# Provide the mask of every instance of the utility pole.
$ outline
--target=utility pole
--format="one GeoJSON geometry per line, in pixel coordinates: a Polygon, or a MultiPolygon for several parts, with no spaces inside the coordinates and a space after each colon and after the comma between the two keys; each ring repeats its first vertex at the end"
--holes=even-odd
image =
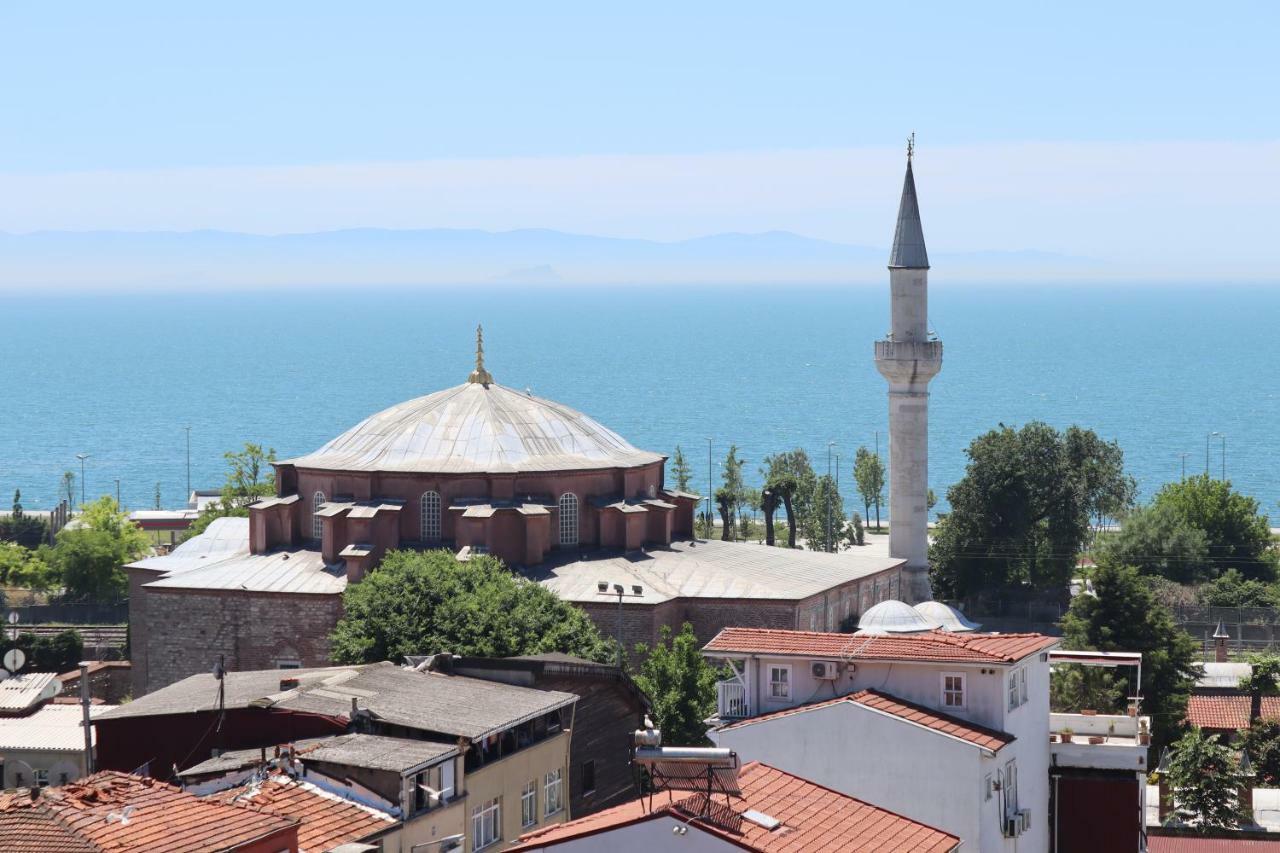
{"type": "Polygon", "coordinates": [[[85,765],[86,776],[94,773],[94,760],[92,738],[93,730],[91,722],[90,706],[89,661],[81,661],[79,665],[80,677],[80,701],[82,708],[82,713],[84,733],[85,765]]]}
{"type": "Polygon", "coordinates": [[[1186,478],[1186,461],[1189,455],[1188,453],[1184,452],[1180,454],[1182,466],[1181,478],[1184,482],[1186,478]]]}
{"type": "Polygon", "coordinates": [[[120,483],[120,479],[116,477],[115,481],[116,491],[116,498],[117,510],[121,510],[121,500],[120,483]]]}
{"type": "MultiPolygon", "coordinates": [[[[828,494],[827,499],[826,550],[830,553],[833,544],[832,539],[832,511],[833,495],[828,494]]],[[[831,482],[832,468],[832,449],[834,445],[834,441],[829,441],[827,446],[828,452],[828,469],[827,473],[828,481],[831,482]]]]}
{"type": "Polygon", "coordinates": [[[75,455],[79,459],[81,466],[81,508],[83,511],[83,506],[85,502],[85,460],[90,457],[90,454],[80,453],[75,455]]]}
{"type": "Polygon", "coordinates": [[[713,486],[712,482],[714,466],[712,459],[712,446],[713,438],[708,436],[708,480],[707,501],[706,520],[707,526],[706,535],[708,540],[712,539],[713,530],[712,529],[712,498],[713,486]]]}

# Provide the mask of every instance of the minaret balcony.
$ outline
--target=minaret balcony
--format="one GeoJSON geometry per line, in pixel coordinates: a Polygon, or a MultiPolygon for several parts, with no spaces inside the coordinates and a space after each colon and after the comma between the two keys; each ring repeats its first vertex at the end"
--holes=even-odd
{"type": "Polygon", "coordinates": [[[943,353],[942,341],[904,341],[880,340],[875,342],[875,360],[880,361],[934,361],[941,362],[943,353]]]}

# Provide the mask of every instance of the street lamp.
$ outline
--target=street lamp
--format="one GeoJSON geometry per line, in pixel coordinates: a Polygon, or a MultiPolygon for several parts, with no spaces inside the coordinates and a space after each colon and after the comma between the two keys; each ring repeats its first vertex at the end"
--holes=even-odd
{"type": "Polygon", "coordinates": [[[191,427],[183,427],[187,432],[187,497],[191,498],[191,427]]]}
{"type": "Polygon", "coordinates": [[[712,446],[713,438],[708,436],[708,482],[707,499],[706,522],[706,536],[709,541],[712,537],[712,500],[713,486],[712,482],[713,478],[714,466],[712,459],[712,446]]]}
{"type": "Polygon", "coordinates": [[[1186,461],[1189,455],[1189,454],[1184,452],[1179,454],[1181,458],[1182,468],[1182,473],[1181,478],[1184,482],[1186,478],[1186,461]]]}
{"type": "Polygon", "coordinates": [[[1226,437],[1225,433],[1214,433],[1221,438],[1222,445],[1221,452],[1221,478],[1224,482],[1226,480],[1225,469],[1226,437]]]}
{"type": "MultiPolygon", "coordinates": [[[[623,630],[623,599],[628,596],[625,587],[619,583],[613,583],[611,588],[609,582],[601,580],[597,582],[598,594],[605,595],[618,595],[618,601],[616,637],[618,647],[618,664],[619,668],[623,667],[624,655],[623,630]]],[[[631,597],[639,598],[643,596],[643,586],[633,583],[631,597]]]]}
{"type": "Polygon", "coordinates": [[[116,495],[116,500],[117,510],[121,509],[120,479],[115,477],[116,495]]]}
{"type": "MultiPolygon", "coordinates": [[[[829,553],[832,549],[832,501],[833,495],[827,494],[827,500],[826,549],[829,553]]],[[[827,445],[828,455],[828,466],[827,477],[830,482],[832,470],[832,449],[835,443],[834,441],[829,441],[827,445]]]]}
{"type": "Polygon", "coordinates": [[[90,458],[90,454],[80,453],[75,456],[80,461],[81,467],[81,509],[85,501],[85,459],[90,458]]]}

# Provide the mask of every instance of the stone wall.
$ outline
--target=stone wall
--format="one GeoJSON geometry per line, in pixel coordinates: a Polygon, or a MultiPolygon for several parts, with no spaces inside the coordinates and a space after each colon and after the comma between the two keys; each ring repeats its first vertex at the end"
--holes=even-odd
{"type": "Polygon", "coordinates": [[[304,667],[328,665],[330,648],[328,637],[342,614],[342,596],[232,592],[206,590],[147,590],[143,594],[146,600],[146,669],[143,692],[150,692],[191,675],[210,671],[221,653],[228,670],[273,669],[288,661],[304,667]]]}

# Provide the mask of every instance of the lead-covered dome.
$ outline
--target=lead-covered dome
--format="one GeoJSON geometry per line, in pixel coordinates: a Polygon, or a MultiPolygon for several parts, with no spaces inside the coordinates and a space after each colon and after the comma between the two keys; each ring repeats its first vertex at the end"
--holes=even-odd
{"type": "Polygon", "coordinates": [[[942,630],[955,633],[975,631],[982,626],[968,619],[961,611],[942,602],[931,600],[915,604],[913,608],[927,620],[938,625],[942,630]]]}
{"type": "Polygon", "coordinates": [[[876,604],[863,613],[859,620],[857,633],[863,635],[874,635],[916,633],[932,630],[940,626],[937,621],[932,621],[911,606],[901,601],[890,599],[876,604]]]}
{"type": "Polygon", "coordinates": [[[299,468],[338,471],[369,471],[453,474],[542,472],[634,467],[660,462],[663,456],[638,449],[599,422],[567,406],[493,383],[473,380],[467,383],[395,405],[371,416],[310,454],[286,461],[299,468]]]}

